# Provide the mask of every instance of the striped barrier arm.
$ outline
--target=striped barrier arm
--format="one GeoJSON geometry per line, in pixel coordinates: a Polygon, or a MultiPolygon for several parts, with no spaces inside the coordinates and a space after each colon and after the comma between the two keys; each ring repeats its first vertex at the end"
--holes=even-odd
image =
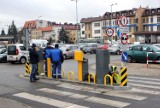
{"type": "Polygon", "coordinates": [[[160,53],[160,52],[148,52],[146,57],[147,65],[147,69],[148,67],[149,62],[156,63],[160,63],[160,60],[148,60],[149,53],[150,54],[155,54],[160,53]]]}

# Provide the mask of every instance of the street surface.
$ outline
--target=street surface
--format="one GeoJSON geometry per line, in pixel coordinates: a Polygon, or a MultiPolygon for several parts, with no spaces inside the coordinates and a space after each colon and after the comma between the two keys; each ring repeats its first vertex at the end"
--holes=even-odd
{"type": "MultiPolygon", "coordinates": [[[[0,63],[0,108],[60,108],[116,108],[159,108],[160,104],[160,79],[156,78],[140,76],[128,75],[128,84],[132,88],[129,90],[114,90],[107,88],[99,88],[88,86],[77,84],[69,83],[46,79],[41,79],[35,83],[30,83],[28,78],[21,77],[25,70],[25,65],[20,64],[0,63]]],[[[77,68],[77,63],[72,59],[68,59],[64,61],[63,68],[66,72],[73,70],[76,74],[77,68]]],[[[84,57],[89,59],[90,66],[95,63],[95,55],[88,54],[84,57]]],[[[112,55],[111,58],[111,62],[118,61],[120,60],[120,56],[112,55]]],[[[94,69],[90,69],[90,71],[94,71],[94,69]]]]}

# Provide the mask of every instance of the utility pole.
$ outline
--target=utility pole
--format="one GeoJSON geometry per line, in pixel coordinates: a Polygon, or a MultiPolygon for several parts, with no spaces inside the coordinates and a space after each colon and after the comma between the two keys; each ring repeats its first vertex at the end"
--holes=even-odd
{"type": "Polygon", "coordinates": [[[77,43],[79,46],[79,40],[78,31],[79,27],[78,20],[78,8],[77,4],[79,0],[72,0],[70,1],[75,1],[76,3],[76,21],[77,25],[76,23],[77,35],[77,43]]]}

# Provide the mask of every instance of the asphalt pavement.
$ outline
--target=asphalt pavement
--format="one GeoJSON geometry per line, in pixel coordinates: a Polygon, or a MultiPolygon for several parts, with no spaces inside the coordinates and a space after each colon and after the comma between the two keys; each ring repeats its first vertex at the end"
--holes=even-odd
{"type": "MultiPolygon", "coordinates": [[[[128,84],[132,88],[128,90],[114,90],[110,88],[101,88],[92,86],[88,86],[75,83],[62,82],[58,80],[47,79],[41,79],[34,83],[30,83],[28,77],[23,77],[25,70],[25,65],[20,64],[0,63],[0,100],[0,108],[59,108],[57,107],[66,108],[122,108],[159,108],[160,104],[159,105],[160,95],[160,78],[155,78],[139,76],[128,76],[128,84]]],[[[66,59],[63,65],[63,69],[66,71],[72,70],[77,71],[77,66],[76,68],[77,63],[71,59],[66,59]]],[[[95,60],[95,55],[88,55],[90,54],[84,56],[89,59],[89,63],[90,65],[94,64],[95,60]]],[[[111,56],[111,61],[115,61],[120,60],[120,56],[113,55],[115,56],[111,56]]]]}

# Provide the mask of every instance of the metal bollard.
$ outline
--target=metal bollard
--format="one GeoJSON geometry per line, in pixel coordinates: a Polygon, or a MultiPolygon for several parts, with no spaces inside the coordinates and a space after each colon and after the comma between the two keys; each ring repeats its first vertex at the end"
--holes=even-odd
{"type": "Polygon", "coordinates": [[[70,80],[70,76],[72,73],[72,79],[74,82],[74,73],[75,72],[72,71],[68,72],[68,80],[70,80]]]}
{"type": "Polygon", "coordinates": [[[88,83],[90,83],[90,77],[92,76],[94,79],[94,85],[96,82],[96,75],[93,73],[89,73],[88,78],[88,83]]]}
{"type": "Polygon", "coordinates": [[[51,62],[50,58],[47,58],[47,72],[48,78],[51,78],[51,62]]]}
{"type": "Polygon", "coordinates": [[[108,76],[110,79],[110,85],[112,86],[113,85],[113,81],[112,77],[108,74],[107,73],[104,77],[104,84],[106,87],[106,82],[107,84],[106,79],[108,76]]]}
{"type": "Polygon", "coordinates": [[[121,82],[120,86],[127,86],[127,80],[128,82],[127,77],[127,69],[128,68],[125,67],[121,68],[120,75],[121,73],[121,82]]]}
{"type": "Polygon", "coordinates": [[[113,73],[112,75],[112,79],[116,81],[117,84],[121,83],[120,82],[120,77],[117,73],[113,73]],[[117,80],[115,79],[114,78],[115,75],[117,78],[117,80]]]}
{"type": "Polygon", "coordinates": [[[62,68],[61,73],[62,71],[62,77],[65,78],[65,72],[62,68]]]}

